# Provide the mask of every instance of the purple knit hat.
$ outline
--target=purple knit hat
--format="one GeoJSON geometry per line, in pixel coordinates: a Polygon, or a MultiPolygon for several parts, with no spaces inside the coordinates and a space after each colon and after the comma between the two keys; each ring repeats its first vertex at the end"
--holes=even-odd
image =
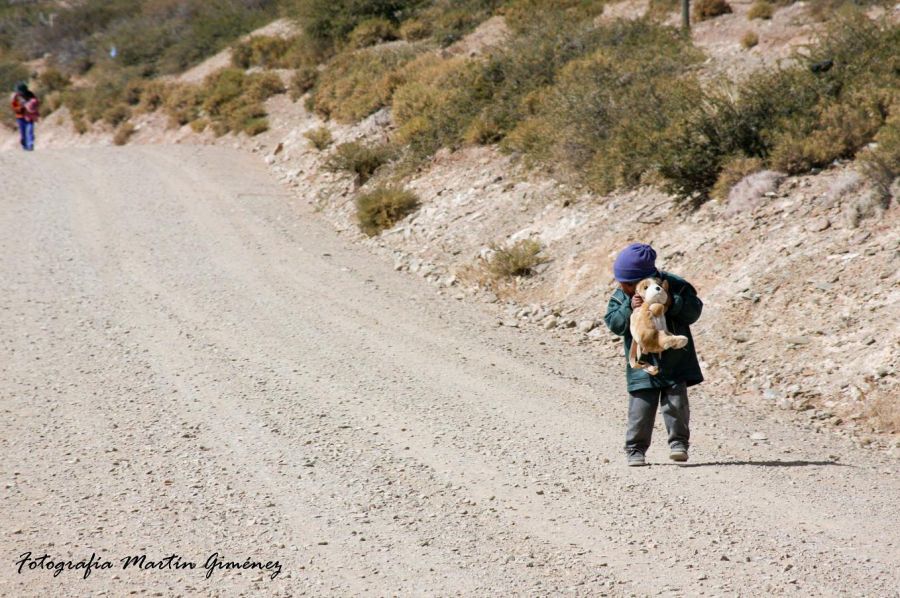
{"type": "Polygon", "coordinates": [[[656,252],[649,244],[633,243],[623,249],[616,258],[613,267],[614,275],[617,281],[629,283],[637,282],[645,278],[656,275],[657,271],[655,266],[656,252]]]}

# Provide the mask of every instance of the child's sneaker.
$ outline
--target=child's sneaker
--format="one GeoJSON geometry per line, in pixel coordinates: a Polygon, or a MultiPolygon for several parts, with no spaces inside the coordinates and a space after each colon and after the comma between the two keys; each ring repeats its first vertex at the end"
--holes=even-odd
{"type": "Polygon", "coordinates": [[[679,446],[675,446],[670,449],[670,459],[677,462],[686,462],[688,459],[688,452],[686,448],[679,446]]]}
{"type": "Polygon", "coordinates": [[[627,462],[628,466],[642,466],[646,465],[645,456],[642,452],[636,451],[630,451],[627,456],[627,462]]]}

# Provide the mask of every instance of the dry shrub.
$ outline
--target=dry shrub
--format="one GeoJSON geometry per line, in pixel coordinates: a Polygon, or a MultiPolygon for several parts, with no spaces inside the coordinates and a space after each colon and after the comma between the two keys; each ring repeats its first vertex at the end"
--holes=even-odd
{"type": "Polygon", "coordinates": [[[680,9],[681,5],[681,0],[649,0],[648,7],[645,16],[650,19],[658,22],[663,21],[673,12],[680,9]]]}
{"type": "Polygon", "coordinates": [[[701,21],[732,13],[732,9],[726,0],[696,0],[693,4],[693,19],[696,21],[701,21]]]}
{"type": "Polygon", "coordinates": [[[728,199],[729,194],[733,187],[740,181],[749,175],[763,169],[763,161],[758,158],[737,157],[727,162],[721,171],[716,182],[711,191],[711,196],[720,201],[728,199]]]}
{"type": "Polygon", "coordinates": [[[263,102],[271,96],[286,91],[283,82],[277,74],[270,72],[246,74],[239,69],[228,68],[209,75],[204,83],[203,111],[210,121],[213,131],[218,136],[231,131],[242,132],[252,136],[269,129],[263,102]]]}
{"type": "Polygon", "coordinates": [[[392,115],[398,126],[395,137],[400,143],[409,144],[416,155],[426,156],[443,146],[451,146],[458,142],[461,134],[479,108],[478,104],[469,100],[478,78],[477,65],[463,58],[455,57],[445,60],[433,54],[426,54],[411,62],[397,73],[398,86],[392,99],[392,115]]]}
{"type": "Polygon", "coordinates": [[[757,0],[750,8],[747,14],[747,18],[751,20],[756,19],[771,19],[774,12],[774,7],[772,3],[766,0],[757,0]]]}
{"type": "Polygon", "coordinates": [[[412,42],[428,38],[432,33],[432,27],[428,22],[418,19],[409,19],[402,23],[399,30],[399,37],[405,40],[412,42]]]}
{"type": "Polygon", "coordinates": [[[278,74],[271,72],[262,72],[249,75],[245,78],[244,93],[250,96],[250,99],[256,101],[263,101],[271,96],[283,93],[287,91],[283,81],[278,74]]]}
{"type": "Polygon", "coordinates": [[[501,126],[491,118],[491,115],[482,113],[477,116],[469,125],[462,135],[462,140],[467,143],[472,144],[485,145],[497,142],[503,137],[503,132],[501,126]]]}
{"type": "Polygon", "coordinates": [[[199,86],[184,84],[175,84],[167,89],[164,95],[163,107],[172,124],[176,126],[182,126],[199,118],[199,114],[204,100],[204,90],[199,86]]]}
{"type": "Polygon", "coordinates": [[[382,18],[373,18],[361,22],[350,33],[346,42],[350,48],[358,49],[376,45],[376,44],[397,39],[397,32],[395,27],[389,20],[382,18]]]}
{"type": "Polygon", "coordinates": [[[163,106],[169,89],[165,82],[153,80],[143,81],[140,91],[140,96],[135,110],[139,113],[153,112],[163,106]]]}
{"type": "Polygon", "coordinates": [[[488,259],[486,266],[489,273],[496,279],[511,278],[517,276],[526,276],[532,274],[535,267],[549,260],[540,254],[542,247],[540,243],[532,239],[522,239],[507,248],[495,244],[491,246],[492,254],[488,259]]]}
{"type": "Polygon", "coordinates": [[[72,120],[73,129],[80,135],[85,134],[89,130],[89,126],[83,117],[79,116],[73,115],[72,120]]]}
{"type": "Polygon", "coordinates": [[[370,146],[359,142],[349,142],[338,145],[326,161],[324,165],[325,169],[332,172],[346,172],[354,175],[356,184],[361,185],[374,175],[375,171],[383,165],[388,163],[394,156],[394,150],[391,146],[385,145],[370,146]]]}
{"type": "Polygon", "coordinates": [[[424,47],[412,45],[405,42],[397,42],[392,44],[362,49],[343,53],[334,58],[319,75],[318,82],[313,92],[314,110],[325,118],[333,118],[344,123],[354,123],[389,103],[397,81],[391,76],[394,71],[414,58],[424,47]]]}
{"type": "Polygon", "coordinates": [[[315,86],[318,78],[318,70],[313,66],[303,66],[295,70],[290,81],[289,90],[291,99],[295,101],[315,86]]]}
{"type": "Polygon", "coordinates": [[[46,95],[42,103],[42,107],[41,111],[43,116],[45,117],[62,107],[62,98],[60,92],[53,92],[46,95]]]}
{"type": "Polygon", "coordinates": [[[241,131],[250,136],[254,136],[269,130],[269,122],[264,113],[251,113],[246,114],[243,118],[241,131]]]}
{"type": "Polygon", "coordinates": [[[113,143],[118,146],[125,145],[129,140],[136,130],[133,124],[129,122],[123,122],[116,130],[113,139],[113,143]]]}
{"type": "Polygon", "coordinates": [[[333,140],[330,130],[327,127],[323,126],[305,132],[304,135],[309,141],[312,146],[321,151],[330,146],[333,140]]]}
{"type": "Polygon", "coordinates": [[[886,120],[885,124],[874,137],[874,145],[866,149],[861,156],[861,164],[863,172],[885,195],[890,194],[892,185],[900,176],[900,100],[892,106],[890,115],[886,120]]]}
{"type": "Polygon", "coordinates": [[[868,403],[866,411],[866,415],[876,426],[881,431],[892,433],[896,433],[900,432],[900,397],[883,394],[871,399],[868,403]]]}
{"type": "Polygon", "coordinates": [[[771,164],[777,169],[792,174],[800,174],[816,167],[826,167],[836,159],[852,157],[857,150],[871,141],[884,122],[884,106],[878,98],[858,98],[860,100],[829,104],[819,109],[817,117],[810,122],[798,121],[777,136],[771,155],[771,164]]]}
{"type": "Polygon", "coordinates": [[[131,110],[127,105],[120,103],[112,106],[105,111],[102,116],[102,120],[112,126],[117,126],[127,120],[131,117],[131,110]]]}
{"type": "Polygon", "coordinates": [[[248,40],[239,42],[232,46],[232,53],[231,57],[233,66],[244,69],[256,66],[267,68],[282,68],[286,67],[284,59],[294,44],[294,40],[276,36],[252,36],[248,40]]]}
{"type": "Polygon", "coordinates": [[[741,43],[742,47],[746,49],[750,49],[756,46],[759,42],[759,38],[757,33],[753,31],[748,31],[741,37],[741,43]]]}
{"type": "Polygon", "coordinates": [[[63,90],[70,86],[70,81],[68,77],[55,68],[50,67],[42,72],[38,77],[37,82],[37,89],[40,94],[47,94],[63,90]]]}
{"type": "Polygon", "coordinates": [[[193,131],[198,134],[203,132],[209,125],[208,119],[202,117],[190,122],[190,126],[193,131]]]}
{"type": "Polygon", "coordinates": [[[413,193],[400,187],[378,187],[372,191],[358,195],[356,199],[357,217],[360,228],[369,236],[373,236],[392,226],[417,209],[419,205],[418,197],[413,193]]]}
{"type": "Polygon", "coordinates": [[[764,199],[767,193],[775,192],[785,177],[784,173],[766,170],[749,174],[734,185],[728,193],[726,213],[730,215],[754,210],[764,199]]]}

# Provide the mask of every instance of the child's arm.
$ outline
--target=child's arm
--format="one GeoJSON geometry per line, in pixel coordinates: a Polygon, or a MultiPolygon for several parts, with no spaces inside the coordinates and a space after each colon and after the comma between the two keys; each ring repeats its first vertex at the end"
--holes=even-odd
{"type": "Polygon", "coordinates": [[[623,337],[629,329],[632,310],[628,297],[623,301],[618,297],[619,293],[615,293],[609,300],[606,314],[604,320],[608,328],[615,334],[623,337]]]}
{"type": "Polygon", "coordinates": [[[673,293],[672,303],[666,314],[688,325],[692,324],[698,320],[702,311],[703,304],[692,285],[686,282],[678,293],[673,293]]]}

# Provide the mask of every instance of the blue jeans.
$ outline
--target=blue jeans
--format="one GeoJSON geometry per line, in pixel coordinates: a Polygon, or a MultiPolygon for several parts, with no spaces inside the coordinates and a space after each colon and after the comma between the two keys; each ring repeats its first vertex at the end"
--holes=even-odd
{"type": "Polygon", "coordinates": [[[34,122],[19,118],[17,120],[20,133],[20,142],[23,148],[28,151],[32,151],[34,148],[34,122]]]}

